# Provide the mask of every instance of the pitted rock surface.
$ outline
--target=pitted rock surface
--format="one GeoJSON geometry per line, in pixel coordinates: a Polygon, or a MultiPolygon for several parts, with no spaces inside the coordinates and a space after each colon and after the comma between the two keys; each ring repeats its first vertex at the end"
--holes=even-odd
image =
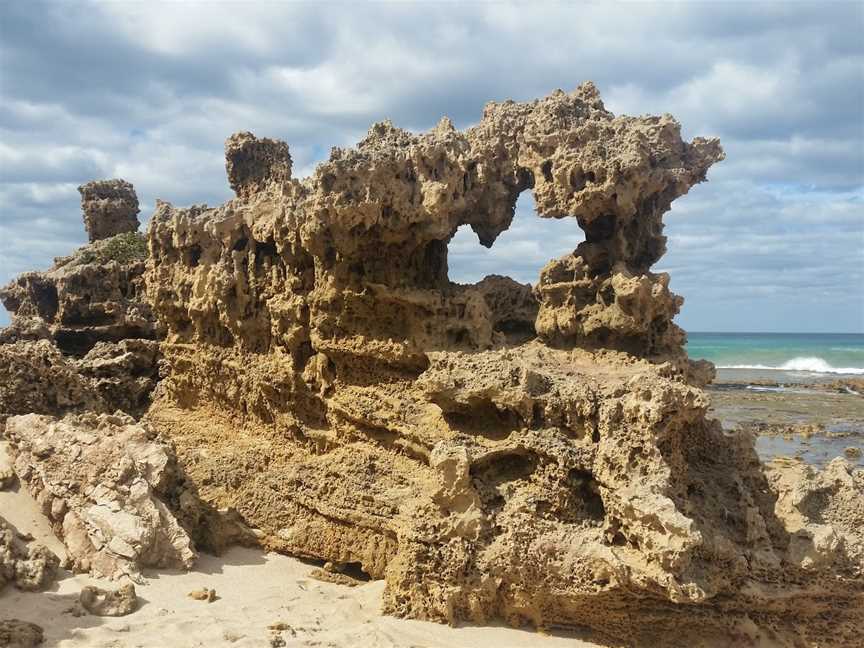
{"type": "Polygon", "coordinates": [[[45,589],[54,581],[60,563],[59,558],[43,546],[33,541],[30,537],[21,535],[4,518],[0,517],[0,593],[8,583],[22,590],[35,591],[45,589]]]}
{"type": "Polygon", "coordinates": [[[136,231],[140,225],[137,215],[140,211],[137,195],[131,183],[121,179],[91,181],[79,187],[84,223],[91,243],[100,240],[109,238],[119,234],[136,231]]]}
{"type": "Polygon", "coordinates": [[[66,354],[83,356],[99,342],[116,342],[129,338],[152,339],[157,336],[151,308],[144,299],[143,258],[123,262],[112,260],[91,262],[86,255],[97,253],[114,239],[96,243],[79,251],[78,255],[57,260],[54,266],[46,272],[29,272],[21,275],[0,290],[0,300],[13,315],[12,327],[6,329],[3,342],[50,339],[66,354]]]}
{"type": "MultiPolygon", "coordinates": [[[[12,325],[0,331],[0,424],[8,416],[31,413],[59,415],[80,411],[114,412],[118,409],[138,416],[150,405],[149,397],[158,377],[158,332],[152,311],[145,299],[143,274],[148,253],[144,237],[136,232],[127,232],[94,242],[69,256],[56,259],[53,266],[45,272],[26,272],[0,289],[0,300],[12,314],[12,325]]],[[[87,196],[105,183],[89,183],[87,196]]]]}
{"type": "Polygon", "coordinates": [[[860,526],[861,472],[839,463],[819,474],[788,466],[762,468],[748,432],[727,433],[707,415],[708,401],[700,386],[712,377],[713,366],[688,361],[674,317],[681,305],[666,276],[651,269],[665,251],[662,215],[724,155],[716,139],[683,140],[672,116],[625,117],[607,112],[592,83],[531,102],[490,103],[476,126],[460,132],[445,118],[428,133],[413,134],[382,121],[353,149],[335,149],[308,179],[293,179],[288,144],[239,132],[226,142],[226,172],[237,197],[221,206],[178,208],[160,200],[149,225],[146,273],[111,261],[98,263],[53,295],[63,263],[51,271],[23,278],[0,294],[17,318],[0,337],[0,352],[11,358],[13,385],[0,392],[0,414],[37,406],[36,389],[21,377],[56,345],[59,349],[34,376],[57,375],[62,389],[47,389],[62,411],[98,410],[139,399],[159,377],[143,424],[104,416],[11,418],[6,432],[18,441],[18,477],[39,497],[82,569],[129,574],[158,555],[186,565],[191,546],[177,518],[203,548],[253,539],[267,548],[319,559],[385,580],[384,612],[420,619],[586,627],[626,645],[855,645],[864,614],[860,526]],[[586,237],[572,253],[545,265],[534,287],[495,275],[473,285],[454,284],[448,277],[447,245],[459,227],[468,224],[487,247],[510,226],[519,194],[531,190],[540,218],[568,218],[586,237]],[[149,384],[123,379],[151,349],[130,338],[159,338],[158,370],[147,373],[149,384]],[[145,538],[89,513],[103,502],[142,521],[145,538]],[[124,299],[72,287],[113,284],[124,299]],[[151,458],[159,456],[162,478],[149,479],[151,458]],[[63,316],[80,312],[86,324],[63,316]]]}
{"type": "Polygon", "coordinates": [[[132,339],[115,342],[98,342],[85,357],[79,359],[64,355],[52,341],[43,339],[38,341],[21,341],[0,345],[0,426],[10,416],[34,413],[61,416],[69,412],[90,411],[112,413],[118,410],[132,414],[141,414],[149,405],[150,394],[158,381],[158,343],[150,340],[132,339]]]}
{"type": "Polygon", "coordinates": [[[503,619],[540,627],[580,625],[627,642],[677,643],[683,635],[713,646],[740,642],[843,642],[861,618],[860,556],[837,545],[842,558],[816,568],[790,560],[789,534],[747,434],[729,435],[707,417],[708,398],[698,387],[711,377],[712,367],[687,361],[683,333],[672,321],[682,301],[668,290],[668,276],[650,271],[665,250],[662,215],[724,155],[716,139],[681,140],[679,124],[671,117],[616,117],[605,109],[593,84],[532,102],[488,104],[478,125],[460,133],[446,118],[425,134],[412,134],[383,121],[354,149],[338,149],[306,179],[289,178],[288,150],[243,132],[226,143],[227,170],[237,197],[220,207],[158,205],[149,229],[148,295],[164,332],[162,380],[147,417],[176,447],[180,464],[213,508],[235,508],[268,548],[359,567],[374,578],[385,578],[384,611],[401,616],[446,621],[503,619]],[[497,276],[474,285],[457,285],[448,279],[447,245],[459,226],[469,224],[487,247],[510,225],[518,195],[531,189],[539,217],[571,218],[587,237],[571,254],[547,264],[534,288],[497,276]]]}
{"type": "Polygon", "coordinates": [[[43,644],[44,638],[44,633],[43,628],[33,623],[23,621],[16,619],[0,619],[0,647],[7,648],[33,648],[43,644]]]}

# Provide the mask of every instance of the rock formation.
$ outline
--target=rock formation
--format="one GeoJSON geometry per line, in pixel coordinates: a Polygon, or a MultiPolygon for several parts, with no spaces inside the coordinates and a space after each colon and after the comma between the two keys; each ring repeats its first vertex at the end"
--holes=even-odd
{"type": "Polygon", "coordinates": [[[34,591],[44,589],[54,581],[60,560],[46,548],[32,541],[32,538],[20,535],[6,520],[0,517],[0,593],[8,583],[22,590],[34,591]]]}
{"type": "Polygon", "coordinates": [[[138,608],[138,600],[134,586],[130,583],[113,590],[106,590],[93,586],[85,586],[80,593],[76,613],[79,611],[83,614],[90,614],[98,616],[124,616],[130,614],[138,608]]]}
{"type": "Polygon", "coordinates": [[[0,424],[10,416],[28,413],[40,413],[58,415],[78,411],[113,412],[119,410],[138,415],[149,406],[149,397],[158,380],[158,343],[148,340],[130,339],[114,343],[99,343],[85,356],[79,359],[64,355],[50,340],[24,341],[0,345],[0,424]]]}
{"type": "MultiPolygon", "coordinates": [[[[145,302],[143,275],[147,253],[146,239],[138,232],[126,232],[85,246],[70,256],[57,259],[49,271],[25,273],[0,290],[0,300],[12,314],[12,325],[0,331],[0,424],[9,416],[36,412],[56,415],[85,410],[111,412],[119,409],[139,416],[149,405],[149,395],[158,380],[158,333],[150,306],[145,302]]],[[[82,194],[99,203],[114,200],[99,187],[126,187],[134,198],[132,186],[122,181],[93,182],[82,187],[82,194]]],[[[110,220],[110,208],[93,207],[85,218],[103,230],[112,226],[99,220],[99,214],[110,220]]]]}
{"type": "Polygon", "coordinates": [[[54,266],[46,272],[27,272],[0,290],[0,300],[13,315],[13,325],[3,333],[3,342],[50,338],[64,353],[80,356],[85,354],[99,342],[115,342],[130,338],[154,339],[156,335],[152,313],[143,298],[143,270],[147,252],[145,240],[137,233],[119,235],[83,248],[71,256],[55,260],[54,266]]]}
{"type": "Polygon", "coordinates": [[[51,522],[57,536],[64,541],[72,569],[110,578],[125,576],[137,579],[141,567],[190,567],[196,555],[190,539],[163,501],[177,479],[171,456],[147,428],[122,415],[70,415],[61,420],[32,414],[9,418],[5,433],[12,443],[15,456],[14,470],[51,522]]]}
{"type": "Polygon", "coordinates": [[[44,640],[44,632],[42,628],[35,624],[15,619],[4,619],[0,621],[0,647],[9,648],[32,648],[42,644],[44,640]]]}
{"type": "Polygon", "coordinates": [[[140,225],[137,216],[140,210],[136,193],[132,185],[121,179],[114,179],[89,182],[79,187],[84,224],[91,243],[125,233],[135,232],[140,225]]]}
{"type": "Polygon", "coordinates": [[[775,509],[789,535],[788,559],[805,570],[816,571],[839,561],[849,561],[846,567],[864,576],[864,509],[861,504],[864,491],[864,470],[854,468],[851,463],[837,457],[819,472],[798,459],[776,459],[765,467],[771,489],[777,496],[775,509]]]}
{"type": "MultiPolygon", "coordinates": [[[[669,641],[670,629],[687,627],[709,640],[813,640],[824,632],[818,621],[828,613],[819,579],[790,560],[789,532],[779,519],[748,435],[729,436],[706,417],[705,370],[686,361],[681,330],[671,322],[682,301],[668,290],[668,276],[650,272],[665,250],[661,215],[723,156],[716,140],[683,141],[672,117],[615,117],[605,109],[591,84],[569,94],[559,92],[536,102],[489,104],[479,125],[460,133],[446,120],[420,136],[381,122],[354,150],[335,150],[310,179],[292,179],[287,149],[244,133],[227,140],[226,167],[237,198],[218,208],[157,206],[149,231],[148,296],[167,335],[162,346],[165,374],[148,418],[176,446],[180,462],[206,502],[236,509],[269,548],[357,566],[386,583],[384,610],[397,615],[454,622],[502,617],[513,623],[586,626],[626,640],[669,641]],[[519,193],[532,189],[539,217],[573,217],[587,238],[572,254],[548,263],[533,290],[502,276],[471,286],[453,284],[447,277],[447,244],[459,226],[468,223],[487,247],[510,225],[519,193]]],[[[850,554],[846,566],[832,565],[835,629],[861,605],[862,582],[850,554]]]]}
{"type": "MultiPolygon", "coordinates": [[[[50,409],[100,410],[144,385],[119,379],[131,365],[115,359],[129,337],[159,339],[159,382],[142,426],[109,417],[11,417],[18,476],[41,498],[62,536],[82,539],[80,567],[115,573],[155,555],[182,562],[189,546],[163,502],[201,546],[216,548],[241,539],[385,579],[384,612],[421,619],[587,627],[624,642],[693,645],[780,644],[844,645],[863,618],[864,586],[857,515],[831,498],[861,502],[861,472],[834,467],[829,477],[808,476],[821,498],[812,506],[776,472],[763,472],[748,432],[726,433],[707,416],[708,400],[701,388],[712,368],[687,360],[683,333],[672,321],[681,304],[665,275],[650,270],[665,251],[662,215],[724,156],[716,139],[683,140],[673,117],[614,117],[590,83],[530,103],[490,103],[479,124],[460,133],[447,119],[419,136],[380,122],[355,149],[334,149],[309,179],[294,179],[288,145],[241,132],[226,141],[226,171],[237,197],[219,207],[158,204],[149,227],[144,295],[138,266],[117,285],[133,286],[123,299],[61,287],[52,271],[19,280],[1,294],[17,322],[0,351],[15,359],[19,378],[56,344],[63,357],[43,363],[59,377],[50,409]],[[533,288],[496,275],[471,286],[448,279],[447,244],[461,225],[468,224],[487,247],[510,225],[519,193],[532,190],[539,218],[571,218],[587,237],[572,253],[547,264],[533,288]],[[124,513],[172,531],[132,539],[88,515],[105,498],[124,513]],[[178,467],[166,484],[148,458],[171,454],[147,430],[176,450],[178,467]],[[71,294],[86,324],[68,321],[65,307],[41,308],[53,285],[61,302],[71,294]],[[92,304],[116,303],[104,327],[91,321],[92,304]],[[59,487],[68,478],[82,485],[74,496],[59,487]],[[109,474],[87,472],[90,462],[109,474]]],[[[0,412],[38,406],[23,384],[0,396],[0,412]]]]}

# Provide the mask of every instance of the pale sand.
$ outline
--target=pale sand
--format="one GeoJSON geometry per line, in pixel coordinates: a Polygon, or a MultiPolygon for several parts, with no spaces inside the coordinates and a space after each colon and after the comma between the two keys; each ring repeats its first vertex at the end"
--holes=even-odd
{"type": "MultiPolygon", "coordinates": [[[[314,566],[288,556],[235,547],[219,557],[201,555],[192,573],[148,573],[147,584],[136,586],[141,605],[134,614],[117,618],[88,616],[76,617],[65,612],[75,601],[83,585],[91,584],[114,588],[119,584],[63,572],[57,586],[45,593],[23,593],[9,585],[0,596],[0,618],[15,618],[36,623],[45,628],[46,648],[103,648],[268,647],[272,645],[336,647],[495,648],[579,648],[599,646],[566,633],[544,634],[498,626],[454,628],[437,624],[397,619],[380,615],[380,602],[384,581],[371,582],[355,587],[326,583],[309,578],[314,566]],[[215,589],[219,600],[209,603],[190,599],[187,593],[204,588],[215,589]],[[268,630],[268,626],[281,622],[291,627],[278,633],[268,630]],[[270,642],[278,635],[285,644],[270,642]]],[[[22,532],[28,532],[62,557],[64,547],[54,536],[30,495],[19,488],[0,493],[0,514],[22,532]]],[[[0,442],[0,465],[5,461],[5,446],[0,442]]]]}

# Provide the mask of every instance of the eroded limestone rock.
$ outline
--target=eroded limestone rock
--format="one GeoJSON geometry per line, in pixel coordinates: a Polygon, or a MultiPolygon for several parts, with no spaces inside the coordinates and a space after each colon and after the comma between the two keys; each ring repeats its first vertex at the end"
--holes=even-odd
{"type": "Polygon", "coordinates": [[[158,343],[150,340],[130,339],[115,343],[99,342],[84,358],[78,359],[62,354],[56,345],[49,340],[23,341],[0,345],[0,425],[10,416],[34,413],[62,416],[66,413],[80,411],[113,412],[119,410],[133,414],[141,414],[149,405],[149,397],[158,379],[158,343]]]}
{"type": "Polygon", "coordinates": [[[0,647],[7,648],[31,648],[41,645],[44,640],[44,632],[42,628],[36,624],[15,619],[2,619],[0,622],[0,647]]]}
{"type": "Polygon", "coordinates": [[[146,246],[136,233],[98,242],[80,250],[74,256],[58,259],[52,268],[45,272],[29,272],[21,275],[0,290],[0,300],[13,315],[12,330],[6,333],[6,341],[27,340],[46,338],[53,340],[64,353],[83,356],[99,342],[116,342],[129,338],[154,339],[156,335],[154,320],[149,306],[143,299],[143,276],[146,246]]]}
{"type": "Polygon", "coordinates": [[[8,344],[0,344],[0,431],[4,421],[10,416],[33,412],[56,413],[82,407],[96,407],[97,403],[88,381],[76,371],[74,365],[63,356],[54,344],[47,340],[35,341],[20,341],[8,344]]]}
{"type": "Polygon", "coordinates": [[[11,584],[21,590],[36,591],[46,588],[55,580],[60,560],[44,546],[32,541],[32,537],[20,535],[4,518],[0,517],[0,592],[6,584],[11,584]]]}
{"type": "Polygon", "coordinates": [[[766,465],[766,473],[773,492],[777,494],[775,509],[790,536],[786,560],[804,569],[814,571],[838,562],[846,563],[849,568],[864,574],[864,469],[857,468],[842,458],[835,458],[821,472],[797,459],[777,459],[766,465]]]}
{"type": "MultiPolygon", "coordinates": [[[[118,409],[138,415],[146,409],[158,375],[158,333],[152,312],[145,300],[143,274],[148,253],[145,238],[133,230],[84,246],[71,256],[57,259],[49,271],[23,273],[0,290],[0,300],[12,314],[12,324],[0,331],[0,424],[8,416],[35,412],[55,415],[84,410],[112,412],[118,409]]],[[[84,186],[98,193],[99,183],[84,186]]]]}
{"type": "Polygon", "coordinates": [[[110,238],[119,234],[137,231],[140,224],[136,215],[140,212],[137,196],[133,187],[129,182],[121,179],[91,181],[79,187],[84,223],[91,243],[100,240],[110,238]]]}
{"type": "Polygon", "coordinates": [[[190,545],[162,504],[166,501],[202,547],[252,539],[268,548],[324,560],[386,580],[384,612],[421,619],[585,627],[634,645],[849,645],[864,620],[864,586],[859,528],[860,475],[838,464],[822,475],[762,471],[749,432],[726,433],[709,417],[703,385],[714,369],[686,359],[683,333],[672,321],[682,301],[651,268],[665,251],[662,215],[724,155],[716,140],[682,141],[674,118],[612,116],[591,83],[532,102],[488,104],[479,125],[460,133],[446,118],[427,134],[412,134],[383,121],[355,149],[336,149],[309,179],[292,179],[288,145],[241,132],[226,142],[226,170],[237,197],[214,209],[203,205],[182,209],[159,201],[148,231],[146,299],[142,298],[139,267],[117,285],[133,287],[104,330],[63,319],[65,298],[89,318],[107,299],[66,287],[52,316],[51,272],[22,279],[0,295],[17,316],[6,342],[32,346],[46,334],[76,360],[76,376],[98,396],[99,404],[77,403],[72,409],[104,407],[107,400],[138,399],[139,381],[121,378],[140,370],[126,323],[130,303],[153,309],[148,338],[160,335],[160,381],[143,427],[109,417],[10,418],[9,432],[19,445],[18,469],[84,567],[118,574],[161,555],[183,564],[190,545]],[[540,217],[571,218],[587,237],[571,254],[547,264],[534,287],[496,276],[473,285],[453,284],[447,276],[447,245],[459,226],[469,224],[487,247],[510,225],[517,197],[531,189],[540,217]],[[172,473],[149,429],[175,446],[179,471],[154,483],[147,475],[172,473]],[[133,527],[166,530],[138,535],[111,521],[117,511],[145,521],[133,527]],[[81,343],[67,345],[57,333],[71,326],[81,343]]]}
{"type": "Polygon", "coordinates": [[[191,540],[162,500],[176,478],[173,456],[167,448],[155,440],[152,432],[129,417],[120,415],[69,415],[61,420],[34,414],[9,418],[5,431],[11,441],[16,474],[27,487],[51,522],[55,532],[65,543],[72,569],[110,578],[125,576],[138,579],[142,567],[189,568],[196,557],[191,540]]]}
{"type": "Polygon", "coordinates": [[[98,616],[124,616],[130,614],[138,608],[138,598],[133,584],[129,583],[114,590],[107,590],[94,586],[86,586],[80,591],[78,603],[79,609],[87,613],[98,616]]]}
{"type": "Polygon", "coordinates": [[[266,547],[358,567],[387,582],[383,609],[390,614],[443,621],[505,619],[515,624],[587,626],[630,643],[678,643],[683,635],[710,644],[842,641],[861,616],[862,584],[856,553],[816,567],[789,560],[790,535],[746,433],[728,434],[707,417],[708,400],[700,389],[713,368],[687,362],[682,331],[671,321],[682,301],[651,268],[666,250],[661,218],[673,199],[687,192],[723,154],[716,140],[683,141],[672,117],[617,117],[606,111],[592,84],[532,102],[489,104],[479,125],[460,133],[446,119],[419,136],[380,122],[355,149],[338,149],[305,180],[291,179],[288,150],[245,133],[228,139],[225,164],[238,197],[217,208],[158,205],[149,229],[148,295],[165,330],[163,380],[147,417],[177,448],[178,460],[207,503],[237,511],[266,547]],[[447,245],[459,226],[469,224],[487,247],[510,225],[518,195],[532,189],[539,217],[571,217],[587,238],[572,254],[547,264],[534,288],[497,276],[474,285],[455,285],[447,277],[447,245]]]}
{"type": "Polygon", "coordinates": [[[225,147],[226,169],[230,186],[238,196],[248,196],[264,189],[268,184],[289,182],[291,176],[292,162],[287,143],[266,138],[259,139],[249,132],[233,134],[228,140],[225,147]]]}

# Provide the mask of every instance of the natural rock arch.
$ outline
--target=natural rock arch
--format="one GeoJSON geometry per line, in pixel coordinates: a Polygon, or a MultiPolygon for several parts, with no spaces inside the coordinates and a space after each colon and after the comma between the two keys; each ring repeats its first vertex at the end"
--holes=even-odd
{"type": "MultiPolygon", "coordinates": [[[[183,523],[198,546],[216,548],[238,540],[352,567],[386,581],[383,608],[386,613],[442,621],[505,619],[514,624],[587,626],[630,644],[851,644],[861,628],[861,476],[838,459],[821,478],[800,474],[787,483],[761,468],[750,436],[725,432],[707,414],[708,398],[698,387],[705,376],[687,358],[672,318],[680,302],[651,267],[665,250],[661,215],[723,156],[717,140],[683,141],[672,117],[616,117],[605,110],[592,84],[532,102],[488,104],[479,125],[460,133],[446,120],[420,136],[381,122],[354,150],[336,150],[308,179],[293,179],[288,145],[241,132],[227,140],[226,170],[237,197],[218,207],[157,205],[149,230],[144,292],[140,291],[142,262],[86,261],[117,237],[90,245],[79,265],[64,261],[47,273],[26,276],[0,292],[17,317],[0,339],[0,419],[22,413],[146,408],[145,424],[125,431],[168,451],[173,470],[151,490],[183,523]],[[586,240],[542,270],[537,290],[500,276],[461,287],[447,280],[446,245],[459,226],[469,225],[486,246],[511,226],[514,202],[530,189],[540,218],[572,217],[586,232],[586,240]],[[62,358],[57,346],[67,332],[85,333],[94,346],[80,362],[62,358]],[[85,332],[65,315],[110,313],[113,319],[85,332]],[[118,382],[111,371],[135,372],[136,356],[150,369],[140,380],[118,382]],[[108,271],[118,292],[87,292],[108,271]],[[833,493],[813,500],[806,512],[796,505],[808,492],[833,493]],[[128,340],[128,335],[148,335],[160,340],[128,340]]],[[[130,445],[115,440],[122,418],[85,416],[38,420],[50,429],[94,428],[111,453],[130,445]]],[[[37,471],[60,455],[19,451],[20,477],[38,492],[37,471]]],[[[44,434],[24,417],[12,417],[10,429],[44,434]]],[[[65,460],[49,472],[66,485],[65,470],[82,467],[65,460]]],[[[79,497],[71,506],[79,512],[89,504],[79,497]]]]}
{"type": "Polygon", "coordinates": [[[490,247],[483,246],[469,225],[461,225],[448,245],[448,276],[453,283],[470,284],[479,282],[487,275],[507,276],[520,283],[537,284],[541,269],[551,260],[572,252],[585,240],[585,234],[574,219],[544,219],[538,217],[530,190],[526,190],[517,199],[515,215],[510,227],[502,233],[490,247]]]}

